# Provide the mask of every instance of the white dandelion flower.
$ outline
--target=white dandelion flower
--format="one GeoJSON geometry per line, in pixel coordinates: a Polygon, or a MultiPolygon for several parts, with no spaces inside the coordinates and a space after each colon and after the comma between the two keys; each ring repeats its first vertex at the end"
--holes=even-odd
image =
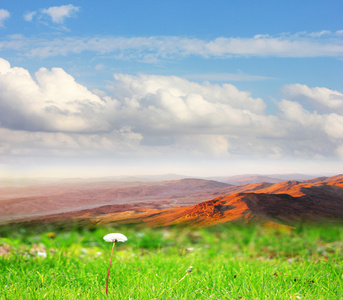
{"type": "Polygon", "coordinates": [[[126,236],[120,233],[111,233],[106,235],[102,238],[107,242],[113,242],[115,243],[119,241],[120,242],[126,242],[128,240],[126,236]]]}
{"type": "Polygon", "coordinates": [[[47,254],[48,253],[39,251],[35,254],[37,254],[37,257],[41,257],[46,258],[47,256],[47,254]]]}
{"type": "Polygon", "coordinates": [[[110,260],[108,270],[106,282],[106,296],[108,293],[108,283],[110,272],[111,265],[113,253],[114,247],[116,243],[116,242],[120,241],[121,242],[125,242],[128,240],[126,236],[120,233],[111,233],[106,235],[102,238],[107,242],[113,242],[113,243],[110,260]]]}

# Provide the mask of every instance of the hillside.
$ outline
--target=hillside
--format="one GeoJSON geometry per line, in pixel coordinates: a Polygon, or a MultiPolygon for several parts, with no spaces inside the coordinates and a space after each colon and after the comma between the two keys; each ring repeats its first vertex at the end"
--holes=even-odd
{"type": "Polygon", "coordinates": [[[289,181],[272,185],[268,184],[254,184],[235,187],[246,191],[234,194],[230,193],[220,196],[208,201],[202,202],[194,206],[183,207],[161,210],[126,212],[126,214],[109,214],[98,216],[96,222],[104,223],[116,221],[119,222],[143,222],[152,226],[163,226],[182,223],[186,223],[190,225],[196,225],[207,226],[237,220],[242,220],[246,221],[255,220],[270,220],[286,224],[306,221],[313,222],[318,222],[330,220],[337,221],[343,221],[343,175],[322,179],[324,180],[320,181],[315,180],[316,183],[289,181]]]}
{"type": "Polygon", "coordinates": [[[122,182],[112,181],[90,182],[61,182],[21,187],[4,187],[0,188],[0,223],[26,219],[39,218],[49,215],[63,214],[74,215],[79,211],[86,210],[97,210],[104,206],[109,207],[115,211],[121,211],[123,207],[130,208],[130,204],[132,207],[159,208],[165,208],[183,205],[193,205],[216,196],[217,192],[224,188],[230,187],[231,185],[211,180],[193,179],[186,179],[157,182],[122,182]]]}
{"type": "Polygon", "coordinates": [[[44,194],[40,194],[30,186],[31,196],[12,198],[1,200],[2,209],[0,213],[3,222],[22,221],[32,220],[48,222],[74,219],[82,222],[101,223],[117,222],[130,223],[142,223],[151,226],[163,226],[175,224],[184,224],[206,226],[237,220],[270,220],[287,224],[302,221],[319,221],[328,220],[343,221],[343,175],[337,175],[332,177],[321,177],[303,181],[287,181],[275,183],[268,183],[264,182],[239,185],[231,185],[216,181],[190,178],[177,180],[150,183],[134,182],[106,182],[89,184],[65,186],[58,192],[58,187],[43,187],[44,194]]]}

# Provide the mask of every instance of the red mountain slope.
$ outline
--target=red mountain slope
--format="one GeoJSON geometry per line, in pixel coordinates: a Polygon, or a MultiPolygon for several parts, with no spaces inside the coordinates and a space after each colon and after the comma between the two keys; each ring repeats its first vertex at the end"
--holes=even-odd
{"type": "Polygon", "coordinates": [[[131,222],[144,222],[152,226],[163,226],[181,223],[187,223],[191,225],[197,225],[206,226],[236,220],[248,220],[257,219],[270,220],[285,223],[291,223],[303,221],[313,221],[336,220],[343,221],[343,176],[336,176],[321,182],[312,183],[306,182],[284,182],[265,187],[267,185],[261,184],[262,189],[255,189],[254,192],[224,195],[211,200],[200,203],[194,206],[175,208],[150,212],[146,211],[140,214],[121,216],[114,214],[105,215],[98,218],[98,222],[110,222],[114,221],[131,222]]]}
{"type": "Polygon", "coordinates": [[[231,185],[211,180],[193,179],[183,179],[178,180],[148,183],[138,182],[91,182],[86,184],[82,183],[74,182],[68,184],[55,183],[55,184],[32,186],[20,188],[0,188],[0,222],[6,222],[26,219],[39,218],[54,214],[60,216],[74,215],[80,211],[105,211],[99,207],[106,206],[109,212],[121,212],[125,204],[126,210],[134,209],[138,206],[148,208],[168,208],[173,206],[186,205],[193,205],[214,197],[221,192],[216,192],[231,185]]]}
{"type": "Polygon", "coordinates": [[[74,187],[55,194],[49,194],[12,199],[1,200],[0,204],[9,211],[13,209],[18,220],[35,220],[54,221],[75,218],[83,222],[102,223],[114,222],[133,223],[143,223],[153,226],[162,226],[183,223],[193,225],[205,226],[237,220],[249,220],[258,219],[275,221],[283,223],[290,223],[302,221],[317,221],[329,219],[343,221],[343,174],[327,178],[318,178],[301,182],[293,181],[287,181],[274,184],[270,183],[254,183],[236,186],[232,186],[214,181],[195,179],[187,179],[155,183],[115,184],[107,183],[95,188],[89,187],[74,187]],[[31,215],[19,215],[18,211],[26,212],[31,215]],[[31,212],[37,212],[36,216],[31,212]]]}

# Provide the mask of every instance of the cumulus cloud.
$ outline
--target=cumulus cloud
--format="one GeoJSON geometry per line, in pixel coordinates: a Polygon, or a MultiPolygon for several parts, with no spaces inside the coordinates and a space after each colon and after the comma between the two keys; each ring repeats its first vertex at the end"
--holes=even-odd
{"type": "Polygon", "coordinates": [[[137,146],[142,138],[139,134],[133,133],[128,129],[116,130],[101,135],[92,133],[86,135],[82,134],[59,132],[51,132],[12,130],[4,128],[0,128],[0,155],[15,156],[27,155],[44,157],[47,156],[90,156],[118,154],[126,155],[135,150],[137,146]]]}
{"type": "Polygon", "coordinates": [[[333,147],[341,142],[343,138],[343,115],[338,113],[320,113],[316,111],[312,112],[305,109],[299,102],[287,100],[282,100],[279,104],[280,111],[284,112],[282,116],[285,121],[290,121],[288,127],[288,131],[294,138],[301,139],[304,141],[310,141],[311,145],[315,144],[312,149],[327,147],[331,148],[331,154],[332,156],[333,147]]]}
{"type": "Polygon", "coordinates": [[[230,145],[229,138],[223,135],[209,134],[201,134],[197,135],[186,135],[177,137],[175,141],[175,145],[182,145],[184,151],[188,152],[188,154],[197,156],[205,153],[212,156],[219,157],[230,157],[230,152],[231,148],[230,145]]]}
{"type": "Polygon", "coordinates": [[[266,113],[266,103],[263,99],[254,97],[249,92],[240,90],[232,84],[201,84],[174,76],[140,75],[114,74],[114,83],[107,87],[110,94],[98,90],[90,91],[62,69],[58,68],[47,69],[42,67],[33,76],[25,69],[11,66],[8,61],[0,58],[0,152],[9,155],[33,155],[37,153],[49,155],[81,155],[159,157],[175,157],[179,155],[186,157],[258,157],[262,158],[269,157],[333,157],[341,155],[343,133],[343,114],[339,112],[340,105],[335,101],[340,98],[339,92],[323,88],[294,85],[284,86],[284,92],[288,97],[278,103],[279,112],[273,115],[266,113]],[[305,108],[301,97],[306,97],[324,109],[317,111],[305,108]]]}
{"type": "Polygon", "coordinates": [[[215,81],[224,81],[228,82],[237,81],[257,81],[272,80],[276,78],[274,78],[266,76],[254,75],[247,74],[240,72],[236,73],[213,73],[199,74],[187,75],[186,77],[189,79],[194,80],[215,81]]]}
{"type": "Polygon", "coordinates": [[[338,146],[336,150],[337,155],[341,158],[343,159],[343,144],[342,144],[338,146]]]}
{"type": "Polygon", "coordinates": [[[305,105],[310,109],[317,110],[323,112],[338,112],[343,114],[343,94],[337,91],[333,90],[323,87],[314,87],[312,88],[305,85],[299,84],[293,84],[291,85],[285,85],[283,88],[283,94],[285,98],[289,98],[297,101],[305,105]]]}
{"type": "MultiPolygon", "coordinates": [[[[296,95],[290,97],[279,102],[280,113],[273,115],[265,114],[266,103],[262,99],[252,97],[250,93],[239,90],[231,84],[216,85],[207,83],[199,84],[178,77],[145,75],[134,76],[123,74],[115,74],[116,83],[112,88],[112,92],[120,104],[120,115],[126,120],[130,120],[133,132],[139,132],[143,138],[142,142],[148,140],[149,145],[159,147],[162,143],[165,151],[167,145],[176,152],[187,151],[197,156],[200,152],[218,156],[247,156],[251,155],[261,157],[265,156],[274,157],[294,156],[303,157],[334,157],[337,153],[336,148],[342,137],[342,115],[337,112],[327,113],[323,110],[309,111],[296,99],[296,95]]],[[[326,93],[323,92],[321,101],[325,102],[326,93]]],[[[305,87],[311,90],[316,90],[316,88],[305,87]]]]}
{"type": "Polygon", "coordinates": [[[10,17],[10,12],[4,9],[0,9],[0,27],[4,27],[4,21],[10,17]]]}
{"type": "Polygon", "coordinates": [[[325,130],[329,136],[335,139],[343,139],[343,115],[332,113],[333,114],[328,115],[326,119],[325,126],[325,130]]]}
{"type": "Polygon", "coordinates": [[[197,132],[200,128],[204,132],[230,132],[233,128],[252,129],[259,127],[265,128],[264,124],[271,121],[268,117],[263,118],[266,105],[262,99],[251,97],[250,93],[239,90],[231,84],[213,85],[207,83],[203,85],[173,76],[164,76],[144,75],[134,76],[123,74],[115,74],[116,83],[112,88],[112,93],[122,104],[121,112],[123,117],[129,119],[135,119],[136,128],[144,132],[177,133],[186,133],[197,132]]]}
{"type": "Polygon", "coordinates": [[[95,115],[104,109],[104,101],[83,86],[75,82],[74,78],[58,67],[51,70],[42,68],[36,72],[35,79],[31,77],[28,71],[22,68],[15,67],[11,68],[10,63],[3,59],[0,59],[0,95],[1,119],[0,124],[5,127],[19,130],[68,131],[99,131],[108,129],[108,124],[95,115]]]}
{"type": "Polygon", "coordinates": [[[304,127],[314,128],[316,125],[322,123],[322,115],[316,113],[316,112],[312,113],[306,110],[299,102],[287,100],[282,100],[278,105],[280,110],[283,112],[285,118],[288,120],[296,122],[300,124],[304,127]]]}

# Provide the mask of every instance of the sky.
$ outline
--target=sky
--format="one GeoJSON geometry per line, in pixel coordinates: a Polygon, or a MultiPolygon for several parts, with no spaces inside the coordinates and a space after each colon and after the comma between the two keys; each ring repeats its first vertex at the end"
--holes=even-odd
{"type": "Polygon", "coordinates": [[[0,3],[0,177],[97,177],[148,174],[183,174],[189,176],[290,173],[317,174],[343,174],[343,24],[341,15],[343,4],[342,0],[312,1],[229,1],[225,0],[201,1],[161,1],[149,0],[77,1],[15,0],[0,3]]]}

